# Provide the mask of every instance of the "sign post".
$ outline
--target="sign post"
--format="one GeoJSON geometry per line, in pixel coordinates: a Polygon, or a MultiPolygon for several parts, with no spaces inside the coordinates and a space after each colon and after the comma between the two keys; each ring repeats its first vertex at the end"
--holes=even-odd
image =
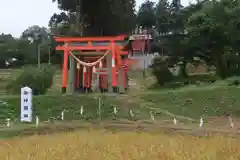
{"type": "Polygon", "coordinates": [[[21,88],[21,122],[32,122],[32,89],[28,87],[25,87],[21,88]]]}

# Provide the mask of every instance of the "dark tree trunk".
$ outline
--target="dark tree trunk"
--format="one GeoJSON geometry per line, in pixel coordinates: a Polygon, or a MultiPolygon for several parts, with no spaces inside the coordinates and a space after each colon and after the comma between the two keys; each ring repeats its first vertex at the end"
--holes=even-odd
{"type": "Polygon", "coordinates": [[[220,78],[225,79],[227,75],[226,74],[226,69],[224,61],[222,56],[219,56],[216,61],[216,73],[220,78]]]}
{"type": "Polygon", "coordinates": [[[180,73],[183,78],[186,78],[188,75],[186,69],[187,63],[184,59],[183,61],[183,65],[182,63],[180,70],[180,73]]]}

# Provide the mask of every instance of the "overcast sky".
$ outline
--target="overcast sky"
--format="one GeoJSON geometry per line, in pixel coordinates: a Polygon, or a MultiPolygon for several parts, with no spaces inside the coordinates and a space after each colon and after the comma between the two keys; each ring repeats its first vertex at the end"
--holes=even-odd
{"type": "MultiPolygon", "coordinates": [[[[57,7],[57,4],[55,4],[51,3],[51,0],[0,0],[0,33],[9,33],[16,37],[19,37],[24,30],[28,27],[32,25],[36,25],[48,27],[48,22],[53,13],[56,13],[60,12],[57,7]]],[[[182,0],[182,5],[186,5],[188,4],[190,0],[182,0]]],[[[145,0],[136,0],[138,6],[145,0]]],[[[151,1],[155,1],[157,0],[153,0],[151,1]]]]}

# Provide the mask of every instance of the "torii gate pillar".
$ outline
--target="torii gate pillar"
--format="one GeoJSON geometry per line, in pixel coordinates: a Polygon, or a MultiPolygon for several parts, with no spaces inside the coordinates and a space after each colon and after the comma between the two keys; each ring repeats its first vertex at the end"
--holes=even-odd
{"type": "Polygon", "coordinates": [[[76,62],[73,57],[69,56],[69,72],[68,76],[69,74],[68,78],[69,76],[68,88],[68,92],[70,93],[74,93],[75,91],[75,81],[76,77],[75,79],[76,67],[76,62]]]}
{"type": "Polygon", "coordinates": [[[69,52],[68,54],[69,51],[66,43],[66,46],[64,48],[64,56],[63,63],[62,74],[63,72],[62,79],[62,93],[66,93],[67,85],[67,81],[68,67],[68,58],[69,54],[68,56],[69,52]]]}

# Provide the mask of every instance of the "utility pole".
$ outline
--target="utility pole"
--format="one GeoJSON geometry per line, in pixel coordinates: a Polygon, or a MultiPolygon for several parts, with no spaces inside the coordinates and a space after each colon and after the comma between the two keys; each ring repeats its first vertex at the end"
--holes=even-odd
{"type": "Polygon", "coordinates": [[[40,68],[41,58],[40,60],[41,56],[41,52],[40,54],[41,50],[41,42],[42,38],[40,34],[38,33],[34,33],[34,37],[33,40],[36,44],[37,50],[37,61],[38,69],[40,69],[40,68]]]}
{"type": "Polygon", "coordinates": [[[41,56],[40,51],[41,48],[39,47],[41,47],[39,41],[37,45],[38,51],[37,50],[38,58],[38,69],[40,69],[40,64],[41,62],[40,63],[41,59],[40,61],[41,56]]]}

